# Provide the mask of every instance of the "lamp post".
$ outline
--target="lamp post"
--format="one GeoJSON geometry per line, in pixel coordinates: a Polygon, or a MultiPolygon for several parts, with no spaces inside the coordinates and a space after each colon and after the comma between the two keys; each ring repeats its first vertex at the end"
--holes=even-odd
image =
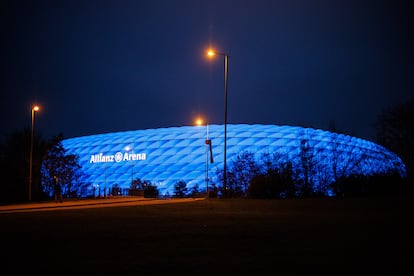
{"type": "MultiPolygon", "coordinates": [[[[106,166],[107,166],[105,161],[104,163],[103,161],[104,171],[104,187],[103,185],[104,191],[104,198],[106,198],[106,187],[107,181],[106,166]]],[[[99,188],[99,197],[101,197],[100,194],[101,194],[100,190],[101,192],[101,185],[99,188]]]]}
{"type": "Polygon", "coordinates": [[[228,83],[228,73],[229,55],[227,54],[217,52],[213,50],[208,50],[207,54],[209,58],[210,57],[214,57],[216,55],[220,55],[224,57],[224,159],[223,180],[223,186],[224,196],[226,196],[227,192],[227,156],[226,152],[227,138],[227,105],[228,83]]]}
{"type": "MultiPolygon", "coordinates": [[[[131,185],[133,184],[134,178],[134,164],[132,161],[131,172],[131,185]]],[[[133,154],[132,148],[130,146],[126,146],[125,148],[126,152],[127,152],[129,153],[130,149],[133,154]]]]}
{"type": "MultiPolygon", "coordinates": [[[[208,198],[209,196],[209,188],[208,184],[209,180],[208,175],[208,167],[209,151],[211,147],[211,140],[208,139],[208,122],[206,122],[206,134],[205,143],[206,149],[205,156],[206,154],[205,165],[205,176],[206,190],[206,194],[208,198]]],[[[197,119],[195,123],[199,126],[203,125],[203,123],[202,119],[197,119]]]]}
{"type": "Polygon", "coordinates": [[[34,129],[34,120],[35,112],[40,110],[39,106],[37,105],[36,105],[31,108],[31,130],[30,147],[29,166],[29,186],[28,191],[29,201],[31,201],[32,197],[32,179],[33,153],[33,149],[34,129]]]}

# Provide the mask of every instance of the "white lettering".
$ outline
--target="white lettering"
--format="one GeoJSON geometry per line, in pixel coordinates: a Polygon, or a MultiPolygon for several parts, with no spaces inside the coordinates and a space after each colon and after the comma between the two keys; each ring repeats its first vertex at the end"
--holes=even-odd
{"type": "Polygon", "coordinates": [[[113,162],[114,160],[114,155],[103,155],[103,153],[98,154],[92,155],[91,155],[90,159],[90,163],[102,163],[113,162]]]}
{"type": "Polygon", "coordinates": [[[125,152],[123,155],[121,152],[118,152],[114,155],[105,155],[102,153],[96,154],[92,154],[90,157],[90,163],[107,163],[114,162],[129,161],[146,160],[146,153],[131,153],[125,152]]]}

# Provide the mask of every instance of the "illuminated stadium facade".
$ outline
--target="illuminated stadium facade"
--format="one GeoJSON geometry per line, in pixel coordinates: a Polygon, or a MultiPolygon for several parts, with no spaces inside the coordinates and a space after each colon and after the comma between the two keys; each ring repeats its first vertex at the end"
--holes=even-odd
{"type": "MultiPolygon", "coordinates": [[[[147,180],[156,185],[161,195],[174,195],[174,185],[179,181],[184,181],[189,189],[197,184],[199,189],[205,191],[207,186],[206,178],[208,174],[209,183],[221,184],[217,177],[217,172],[223,170],[224,132],[223,125],[209,125],[207,126],[187,126],[140,130],[101,134],[65,139],[62,143],[68,154],[78,155],[83,175],[82,181],[90,185],[92,193],[108,194],[112,187],[120,187],[124,195],[131,185],[133,179],[147,180]],[[210,164],[210,152],[214,161],[210,164]],[[210,145],[206,144],[206,139],[211,141],[210,145]]],[[[324,178],[334,182],[334,175],[340,172],[342,176],[354,174],[369,175],[396,172],[405,177],[405,167],[400,158],[392,152],[375,143],[355,137],[309,128],[286,126],[267,125],[229,124],[227,128],[227,164],[230,164],[241,152],[253,152],[258,159],[262,153],[277,153],[296,167],[300,167],[300,156],[301,146],[305,143],[312,151],[313,157],[320,168],[324,167],[324,178]]]]}

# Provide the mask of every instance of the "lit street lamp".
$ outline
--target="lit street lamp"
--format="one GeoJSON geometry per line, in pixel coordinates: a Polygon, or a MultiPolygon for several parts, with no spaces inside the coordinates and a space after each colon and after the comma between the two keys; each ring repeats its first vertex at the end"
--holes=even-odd
{"type": "MultiPolygon", "coordinates": [[[[210,153],[210,162],[213,163],[212,152],[212,148],[211,141],[208,137],[208,122],[206,122],[206,136],[205,140],[206,150],[205,172],[205,176],[206,190],[207,197],[209,197],[209,188],[208,184],[209,180],[208,173],[208,167],[209,151],[210,153]]],[[[203,125],[203,121],[200,118],[196,120],[196,124],[199,126],[203,125]]]]}
{"type": "Polygon", "coordinates": [[[216,55],[220,55],[224,57],[224,159],[223,180],[223,186],[224,196],[226,196],[227,186],[227,162],[226,158],[227,130],[227,102],[228,80],[228,70],[229,56],[228,54],[220,53],[210,49],[207,53],[207,56],[212,58],[216,55]]]}
{"type": "Polygon", "coordinates": [[[31,112],[31,131],[30,148],[29,167],[29,187],[28,191],[29,197],[29,201],[31,201],[32,197],[32,191],[31,193],[32,187],[32,179],[33,153],[33,148],[34,130],[34,120],[35,112],[40,110],[39,106],[36,105],[32,107],[31,112]]]}

